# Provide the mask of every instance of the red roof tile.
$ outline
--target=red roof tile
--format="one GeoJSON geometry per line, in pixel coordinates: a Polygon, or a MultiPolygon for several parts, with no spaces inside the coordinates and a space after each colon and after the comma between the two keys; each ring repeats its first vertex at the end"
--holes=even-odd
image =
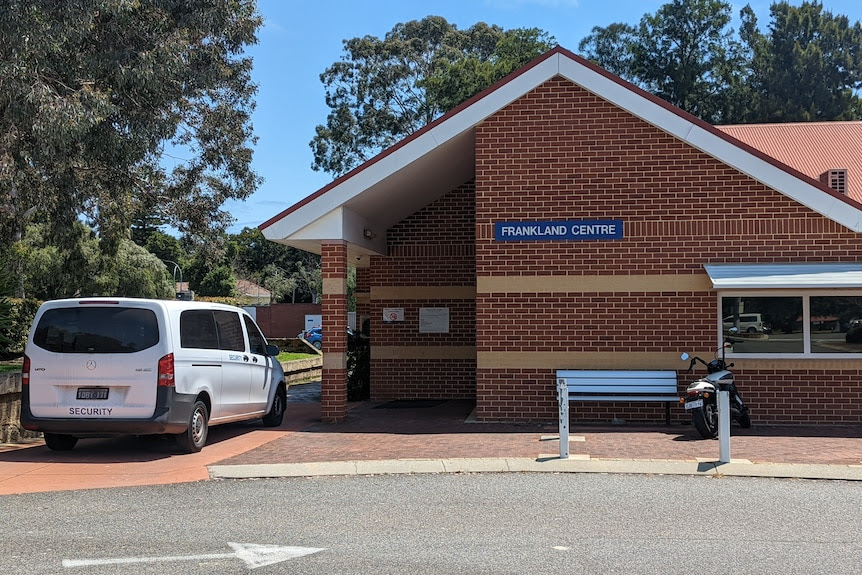
{"type": "Polygon", "coordinates": [[[847,170],[847,195],[854,200],[862,202],[862,120],[848,122],[822,122],[715,126],[721,131],[745,143],[814,179],[819,179],[824,172],[835,169],[847,170]]]}

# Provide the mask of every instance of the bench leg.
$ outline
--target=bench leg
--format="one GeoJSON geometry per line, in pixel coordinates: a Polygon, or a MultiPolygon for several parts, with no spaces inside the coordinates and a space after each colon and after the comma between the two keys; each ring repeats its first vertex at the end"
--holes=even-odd
{"type": "Polygon", "coordinates": [[[670,402],[666,402],[665,404],[666,408],[666,424],[669,425],[671,424],[670,413],[670,407],[671,403],[670,402]]]}

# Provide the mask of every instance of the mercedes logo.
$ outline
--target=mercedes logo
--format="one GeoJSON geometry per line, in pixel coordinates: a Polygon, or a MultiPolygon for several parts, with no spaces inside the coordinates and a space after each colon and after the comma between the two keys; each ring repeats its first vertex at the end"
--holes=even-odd
{"type": "Polygon", "coordinates": [[[88,370],[94,370],[96,367],[96,362],[93,360],[88,360],[86,366],[88,370]]]}

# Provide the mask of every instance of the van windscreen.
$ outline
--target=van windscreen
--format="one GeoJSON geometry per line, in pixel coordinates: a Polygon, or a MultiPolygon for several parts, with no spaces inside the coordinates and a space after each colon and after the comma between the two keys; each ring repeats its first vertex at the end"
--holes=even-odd
{"type": "Polygon", "coordinates": [[[148,309],[116,307],[87,307],[56,308],[48,310],[42,315],[33,335],[34,344],[48,351],[59,353],[132,353],[155,346],[159,341],[158,321],[154,312],[148,309]]]}

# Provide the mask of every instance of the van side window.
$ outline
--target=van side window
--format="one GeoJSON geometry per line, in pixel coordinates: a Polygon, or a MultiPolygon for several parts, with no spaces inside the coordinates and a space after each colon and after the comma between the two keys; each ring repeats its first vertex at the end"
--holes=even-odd
{"type": "Polygon", "coordinates": [[[256,325],[248,316],[243,316],[243,317],[248,335],[251,353],[262,355],[266,355],[266,341],[256,325]]]}
{"type": "Polygon", "coordinates": [[[213,311],[218,333],[219,343],[219,348],[223,350],[238,351],[245,351],[245,343],[238,314],[233,312],[223,311],[213,311]]]}
{"type": "Polygon", "coordinates": [[[181,312],[180,321],[180,344],[182,348],[219,349],[218,336],[215,322],[211,310],[190,310],[181,312]]]}

